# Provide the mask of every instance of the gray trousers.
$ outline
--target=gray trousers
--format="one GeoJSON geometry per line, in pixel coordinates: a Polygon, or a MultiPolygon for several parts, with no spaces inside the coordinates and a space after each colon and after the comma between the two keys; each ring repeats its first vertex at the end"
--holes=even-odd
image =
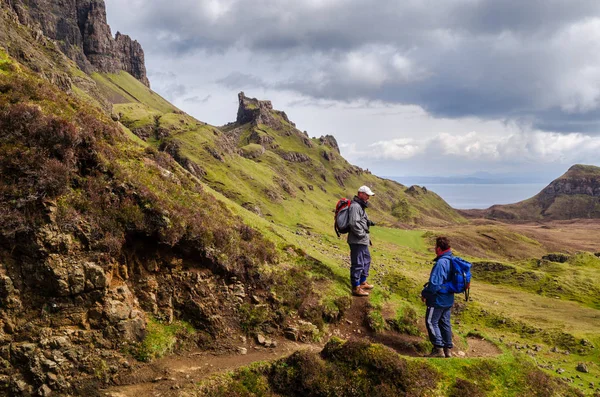
{"type": "Polygon", "coordinates": [[[444,347],[449,348],[453,348],[452,339],[452,334],[450,316],[451,312],[451,308],[447,308],[427,307],[426,314],[426,325],[430,341],[434,346],[440,348],[444,347]]]}

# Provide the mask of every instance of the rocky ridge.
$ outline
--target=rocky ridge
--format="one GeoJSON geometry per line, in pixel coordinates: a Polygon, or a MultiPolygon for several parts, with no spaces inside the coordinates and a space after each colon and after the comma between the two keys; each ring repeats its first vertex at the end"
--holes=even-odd
{"type": "Polygon", "coordinates": [[[39,36],[43,35],[55,41],[63,53],[76,62],[81,69],[88,73],[96,71],[113,73],[122,70],[128,72],[144,84],[149,87],[149,81],[146,74],[144,52],[140,44],[128,36],[117,32],[116,37],[112,36],[110,27],[107,23],[105,5],[104,0],[67,0],[63,2],[58,2],[46,0],[1,0],[11,7],[16,14],[20,23],[31,28],[39,36]]]}
{"type": "Polygon", "coordinates": [[[239,104],[236,123],[240,124],[253,123],[253,125],[263,124],[274,128],[278,128],[282,125],[280,120],[278,120],[278,116],[288,123],[295,127],[295,124],[290,121],[285,112],[274,110],[271,101],[265,100],[259,100],[255,98],[250,98],[245,96],[244,92],[240,92],[238,95],[239,104]]]}

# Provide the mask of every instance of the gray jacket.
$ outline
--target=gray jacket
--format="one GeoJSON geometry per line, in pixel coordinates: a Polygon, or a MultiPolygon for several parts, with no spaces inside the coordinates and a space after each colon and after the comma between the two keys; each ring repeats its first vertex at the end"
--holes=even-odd
{"type": "Polygon", "coordinates": [[[369,227],[370,223],[365,210],[361,204],[362,200],[356,197],[355,196],[349,208],[349,224],[350,230],[347,239],[348,244],[370,245],[369,227]]]}

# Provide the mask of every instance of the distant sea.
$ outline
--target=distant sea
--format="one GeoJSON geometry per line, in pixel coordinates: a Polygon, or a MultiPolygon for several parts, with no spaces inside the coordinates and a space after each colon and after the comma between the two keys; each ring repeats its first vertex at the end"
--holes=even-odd
{"type": "Polygon", "coordinates": [[[484,209],[496,204],[512,204],[529,198],[535,195],[548,185],[547,183],[520,183],[516,184],[500,183],[440,183],[420,182],[416,180],[397,177],[389,177],[389,179],[395,180],[407,186],[416,185],[423,186],[439,195],[454,208],[459,209],[484,209]]]}

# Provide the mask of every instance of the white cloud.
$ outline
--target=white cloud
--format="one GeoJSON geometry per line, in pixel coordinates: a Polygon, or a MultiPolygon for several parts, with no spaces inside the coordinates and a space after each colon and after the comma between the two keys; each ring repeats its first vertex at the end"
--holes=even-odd
{"type": "Polygon", "coordinates": [[[375,142],[363,150],[358,150],[356,145],[341,147],[350,149],[347,153],[353,157],[372,160],[405,160],[422,156],[445,156],[472,161],[479,161],[485,163],[501,162],[522,163],[531,161],[545,163],[574,163],[583,160],[594,161],[600,148],[600,137],[587,136],[579,133],[563,134],[538,131],[525,131],[513,133],[507,136],[491,136],[475,132],[460,134],[441,133],[429,139],[418,140],[413,138],[401,138],[375,142]]]}
{"type": "Polygon", "coordinates": [[[367,46],[348,53],[337,63],[332,60],[333,65],[325,68],[332,71],[321,77],[329,80],[340,79],[346,80],[351,84],[365,84],[369,89],[381,87],[383,84],[393,82],[405,82],[418,79],[420,75],[415,69],[411,60],[401,53],[393,46],[385,45],[387,46],[367,46]]]}
{"type": "Polygon", "coordinates": [[[371,153],[379,158],[399,160],[402,159],[408,159],[420,154],[425,150],[425,146],[419,144],[417,140],[409,138],[400,138],[388,141],[380,141],[369,145],[369,153],[371,153]]]}

